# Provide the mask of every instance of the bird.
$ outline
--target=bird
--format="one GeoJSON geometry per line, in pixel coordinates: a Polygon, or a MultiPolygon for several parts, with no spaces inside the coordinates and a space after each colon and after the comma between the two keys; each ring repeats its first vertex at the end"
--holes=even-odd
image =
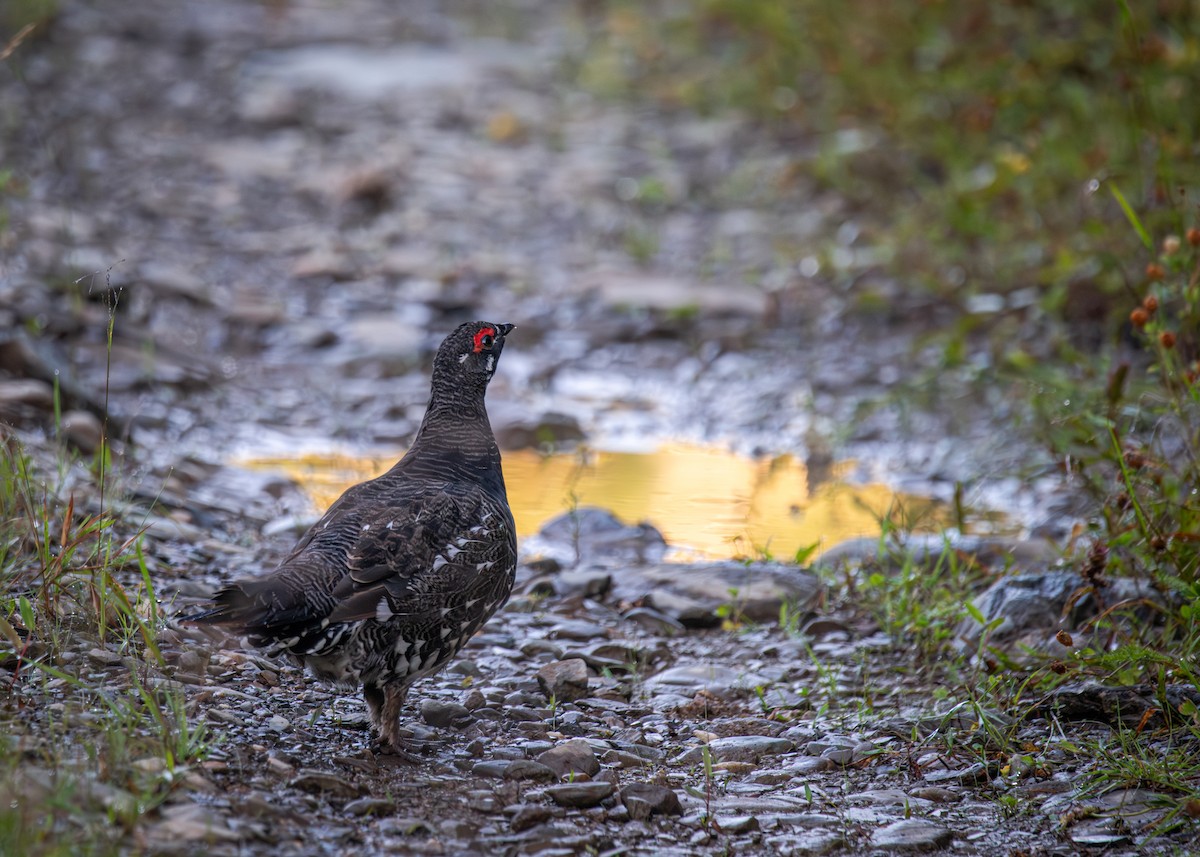
{"type": "Polygon", "coordinates": [[[443,340],[434,357],[430,401],[413,442],[402,458],[383,475],[348,488],[300,539],[290,554],[270,574],[221,587],[204,610],[183,618],[196,623],[227,625],[273,656],[285,654],[317,676],[345,688],[361,689],[381,747],[411,760],[401,736],[400,717],[407,692],[418,679],[439,671],[511,596],[517,561],[516,531],[507,495],[499,450],[487,416],[485,394],[513,325],[476,321],[460,325],[443,340]]]}

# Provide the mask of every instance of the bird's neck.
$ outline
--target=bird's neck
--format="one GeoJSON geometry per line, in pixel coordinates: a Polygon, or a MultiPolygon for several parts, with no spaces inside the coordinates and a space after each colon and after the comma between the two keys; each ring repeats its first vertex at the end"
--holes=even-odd
{"type": "Polygon", "coordinates": [[[488,418],[482,394],[475,396],[445,398],[435,395],[431,401],[409,452],[419,449],[452,451],[466,457],[487,459],[499,463],[499,452],[488,418]]]}

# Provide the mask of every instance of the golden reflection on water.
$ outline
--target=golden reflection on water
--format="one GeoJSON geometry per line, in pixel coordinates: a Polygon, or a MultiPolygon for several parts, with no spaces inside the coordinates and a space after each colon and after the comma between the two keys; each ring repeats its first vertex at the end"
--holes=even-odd
{"type": "MultiPolygon", "coordinates": [[[[945,524],[945,513],[934,500],[896,493],[883,484],[850,485],[836,480],[853,466],[849,461],[833,467],[832,479],[810,491],[805,463],[789,455],[753,460],[727,451],[673,443],[650,454],[588,451],[551,455],[526,450],[503,453],[507,490],[520,536],[532,535],[549,519],[579,504],[606,507],[627,522],[648,521],[660,529],[670,545],[717,557],[758,556],[765,550],[779,559],[790,559],[801,549],[819,542],[822,551],[852,537],[879,535],[881,518],[899,519],[922,530],[945,524]]],[[[396,459],[311,455],[293,459],[263,458],[242,462],[243,466],[284,471],[302,485],[318,508],[324,509],[350,485],[386,471],[396,459]]]]}

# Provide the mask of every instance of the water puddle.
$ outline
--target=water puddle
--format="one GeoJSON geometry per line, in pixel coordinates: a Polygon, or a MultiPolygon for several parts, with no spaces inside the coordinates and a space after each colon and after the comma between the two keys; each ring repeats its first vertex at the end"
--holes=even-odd
{"type": "MultiPolygon", "coordinates": [[[[713,557],[758,557],[768,553],[778,559],[790,560],[801,550],[817,543],[822,551],[855,536],[877,536],[884,518],[919,531],[935,531],[947,525],[949,516],[945,504],[930,498],[898,493],[883,484],[852,485],[839,480],[853,470],[853,461],[834,465],[829,480],[811,488],[805,463],[791,456],[753,459],[709,447],[670,444],[650,453],[583,451],[548,455],[529,450],[504,452],[504,467],[510,500],[520,537],[533,534],[549,519],[578,505],[604,506],[628,522],[649,521],[661,530],[670,545],[713,557]]],[[[240,462],[241,466],[282,471],[300,482],[318,508],[325,508],[350,485],[384,472],[396,459],[327,455],[310,455],[294,458],[258,458],[240,462]]]]}

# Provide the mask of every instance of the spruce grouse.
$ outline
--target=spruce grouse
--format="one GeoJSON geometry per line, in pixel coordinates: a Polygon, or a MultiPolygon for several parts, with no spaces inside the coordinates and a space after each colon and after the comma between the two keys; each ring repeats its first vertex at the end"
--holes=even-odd
{"type": "Polygon", "coordinates": [[[257,646],[293,656],[320,677],[362,690],[379,736],[402,754],[398,717],[408,688],[418,679],[443,667],[507,600],[513,586],[516,562],[516,539],[497,447],[485,409],[485,393],[512,325],[476,322],[461,325],[443,341],[434,359],[431,401],[411,448],[389,472],[348,489],[307,532],[277,569],[263,578],[235,583],[216,593],[213,607],[189,619],[233,626],[257,646]]]}

